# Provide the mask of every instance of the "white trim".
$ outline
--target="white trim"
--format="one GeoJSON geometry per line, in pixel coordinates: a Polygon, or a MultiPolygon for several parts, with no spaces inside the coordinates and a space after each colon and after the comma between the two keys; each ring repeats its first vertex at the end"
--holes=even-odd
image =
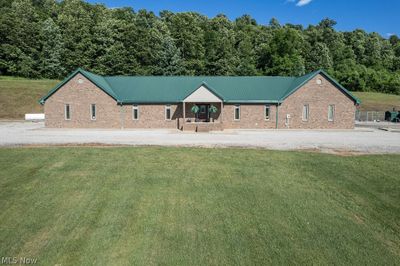
{"type": "Polygon", "coordinates": [[[136,121],[139,120],[140,115],[139,114],[139,106],[137,105],[132,105],[132,120],[136,121]],[[137,118],[135,118],[134,113],[135,110],[137,110],[137,118]]]}
{"type": "Polygon", "coordinates": [[[233,117],[234,121],[240,121],[241,115],[241,109],[239,104],[235,105],[234,104],[234,108],[233,117]],[[236,118],[236,109],[240,110],[239,111],[238,115],[239,113],[239,116],[237,120],[236,118]]]}
{"type": "Polygon", "coordinates": [[[90,104],[90,116],[91,120],[94,120],[92,121],[96,120],[97,116],[97,108],[96,104],[92,103],[94,104],[90,104]],[[93,107],[94,105],[94,109],[95,111],[93,116],[93,107]]]}
{"type": "Polygon", "coordinates": [[[330,104],[329,106],[328,104],[328,122],[333,122],[335,119],[335,106],[334,104],[330,104]],[[331,108],[332,106],[332,118],[330,118],[330,114],[331,108]]]}
{"type": "Polygon", "coordinates": [[[165,105],[165,120],[167,121],[171,121],[172,119],[172,110],[171,105],[165,105]],[[169,109],[170,116],[168,119],[167,116],[167,109],[169,109]]]}
{"type": "Polygon", "coordinates": [[[271,114],[271,110],[270,105],[264,105],[264,117],[265,121],[270,121],[271,114]],[[267,107],[269,111],[268,112],[268,118],[266,115],[266,111],[267,107]]]}
{"type": "Polygon", "coordinates": [[[309,104],[304,104],[302,108],[302,121],[307,122],[309,119],[309,104]],[[303,115],[306,114],[306,117],[303,115]],[[306,111],[306,113],[303,112],[306,111]],[[306,106],[306,110],[305,108],[306,106]]]}
{"type": "Polygon", "coordinates": [[[65,120],[71,120],[71,105],[69,104],[64,104],[64,116],[65,120]],[[68,107],[69,111],[68,109],[69,114],[69,118],[67,118],[67,105],[68,107]]]}

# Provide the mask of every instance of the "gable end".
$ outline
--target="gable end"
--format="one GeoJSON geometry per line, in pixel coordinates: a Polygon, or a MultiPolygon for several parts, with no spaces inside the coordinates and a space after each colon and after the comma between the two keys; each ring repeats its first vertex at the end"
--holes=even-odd
{"type": "Polygon", "coordinates": [[[116,96],[112,91],[111,89],[107,88],[103,85],[98,82],[85,71],[79,68],[58,84],[39,100],[39,102],[42,106],[44,104],[46,100],[50,97],[62,87],[66,84],[78,74],[80,74],[83,76],[99,88],[116,101],[119,102],[116,96]]]}
{"type": "Polygon", "coordinates": [[[301,79],[299,84],[295,84],[292,88],[290,88],[289,92],[284,95],[280,101],[282,102],[296,91],[302,87],[319,74],[323,76],[327,81],[333,83],[334,87],[338,89],[351,99],[357,105],[361,104],[361,102],[358,98],[351,94],[351,92],[346,89],[339,83],[325,72],[326,71],[320,70],[319,70],[312,73],[302,77],[297,78],[301,79]]]}
{"type": "Polygon", "coordinates": [[[185,102],[222,102],[223,98],[219,95],[204,82],[199,86],[199,87],[188,95],[181,101],[185,102]]]}

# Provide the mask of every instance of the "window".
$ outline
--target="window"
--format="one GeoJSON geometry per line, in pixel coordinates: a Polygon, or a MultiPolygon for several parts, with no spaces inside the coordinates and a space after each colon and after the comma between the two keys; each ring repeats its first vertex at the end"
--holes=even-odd
{"type": "Polygon", "coordinates": [[[83,79],[79,78],[81,79],[78,79],[78,83],[81,84],[83,84],[84,80],[83,82],[83,79]]]}
{"type": "Polygon", "coordinates": [[[309,117],[309,105],[303,105],[302,120],[304,121],[308,121],[309,117]]]}
{"type": "Polygon", "coordinates": [[[91,109],[90,107],[91,113],[91,120],[96,120],[96,106],[95,104],[91,104],[91,109]]]}
{"type": "Polygon", "coordinates": [[[265,120],[270,120],[270,106],[269,105],[265,105],[265,112],[264,110],[265,116],[265,120]]]}
{"type": "Polygon", "coordinates": [[[171,120],[171,107],[170,105],[166,105],[165,108],[165,120],[171,120]]]}
{"type": "Polygon", "coordinates": [[[317,79],[316,82],[319,86],[320,85],[322,84],[322,80],[321,79],[317,79]]]}
{"type": "Polygon", "coordinates": [[[328,108],[328,121],[334,121],[335,106],[333,105],[329,105],[328,108]]]}
{"type": "Polygon", "coordinates": [[[139,118],[139,109],[138,105],[133,105],[132,110],[132,119],[134,120],[138,120],[139,118]]]}
{"type": "Polygon", "coordinates": [[[234,108],[234,120],[238,120],[236,121],[240,120],[240,105],[235,105],[234,108]]]}
{"type": "Polygon", "coordinates": [[[65,104],[65,120],[70,120],[71,118],[71,113],[70,106],[69,104],[65,104]]]}

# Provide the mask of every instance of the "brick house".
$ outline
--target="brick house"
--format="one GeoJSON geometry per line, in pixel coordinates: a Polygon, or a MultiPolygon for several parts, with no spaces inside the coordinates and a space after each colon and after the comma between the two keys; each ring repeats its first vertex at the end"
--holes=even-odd
{"type": "Polygon", "coordinates": [[[350,129],[354,128],[355,107],[361,102],[326,73],[321,70],[299,77],[272,77],[267,76],[247,77],[218,77],[200,76],[196,77],[180,76],[175,77],[157,76],[150,77],[138,76],[100,76],[81,69],[77,69],[39,101],[44,107],[46,127],[85,128],[166,128],[196,131],[220,130],[236,128],[247,129],[350,129]]]}

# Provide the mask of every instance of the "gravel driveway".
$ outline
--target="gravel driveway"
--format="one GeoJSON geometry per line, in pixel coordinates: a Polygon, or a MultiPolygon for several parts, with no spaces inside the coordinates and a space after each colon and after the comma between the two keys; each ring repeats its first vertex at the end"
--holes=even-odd
{"type": "Polygon", "coordinates": [[[0,146],[39,145],[88,144],[135,145],[193,146],[212,147],[254,147],[283,150],[312,149],[328,152],[385,153],[400,153],[400,133],[384,131],[376,129],[361,129],[337,131],[326,131],[314,130],[310,131],[300,130],[227,130],[220,132],[203,133],[183,132],[176,130],[132,130],[128,129],[122,130],[90,129],[46,129],[43,122],[0,122],[0,146]]]}

